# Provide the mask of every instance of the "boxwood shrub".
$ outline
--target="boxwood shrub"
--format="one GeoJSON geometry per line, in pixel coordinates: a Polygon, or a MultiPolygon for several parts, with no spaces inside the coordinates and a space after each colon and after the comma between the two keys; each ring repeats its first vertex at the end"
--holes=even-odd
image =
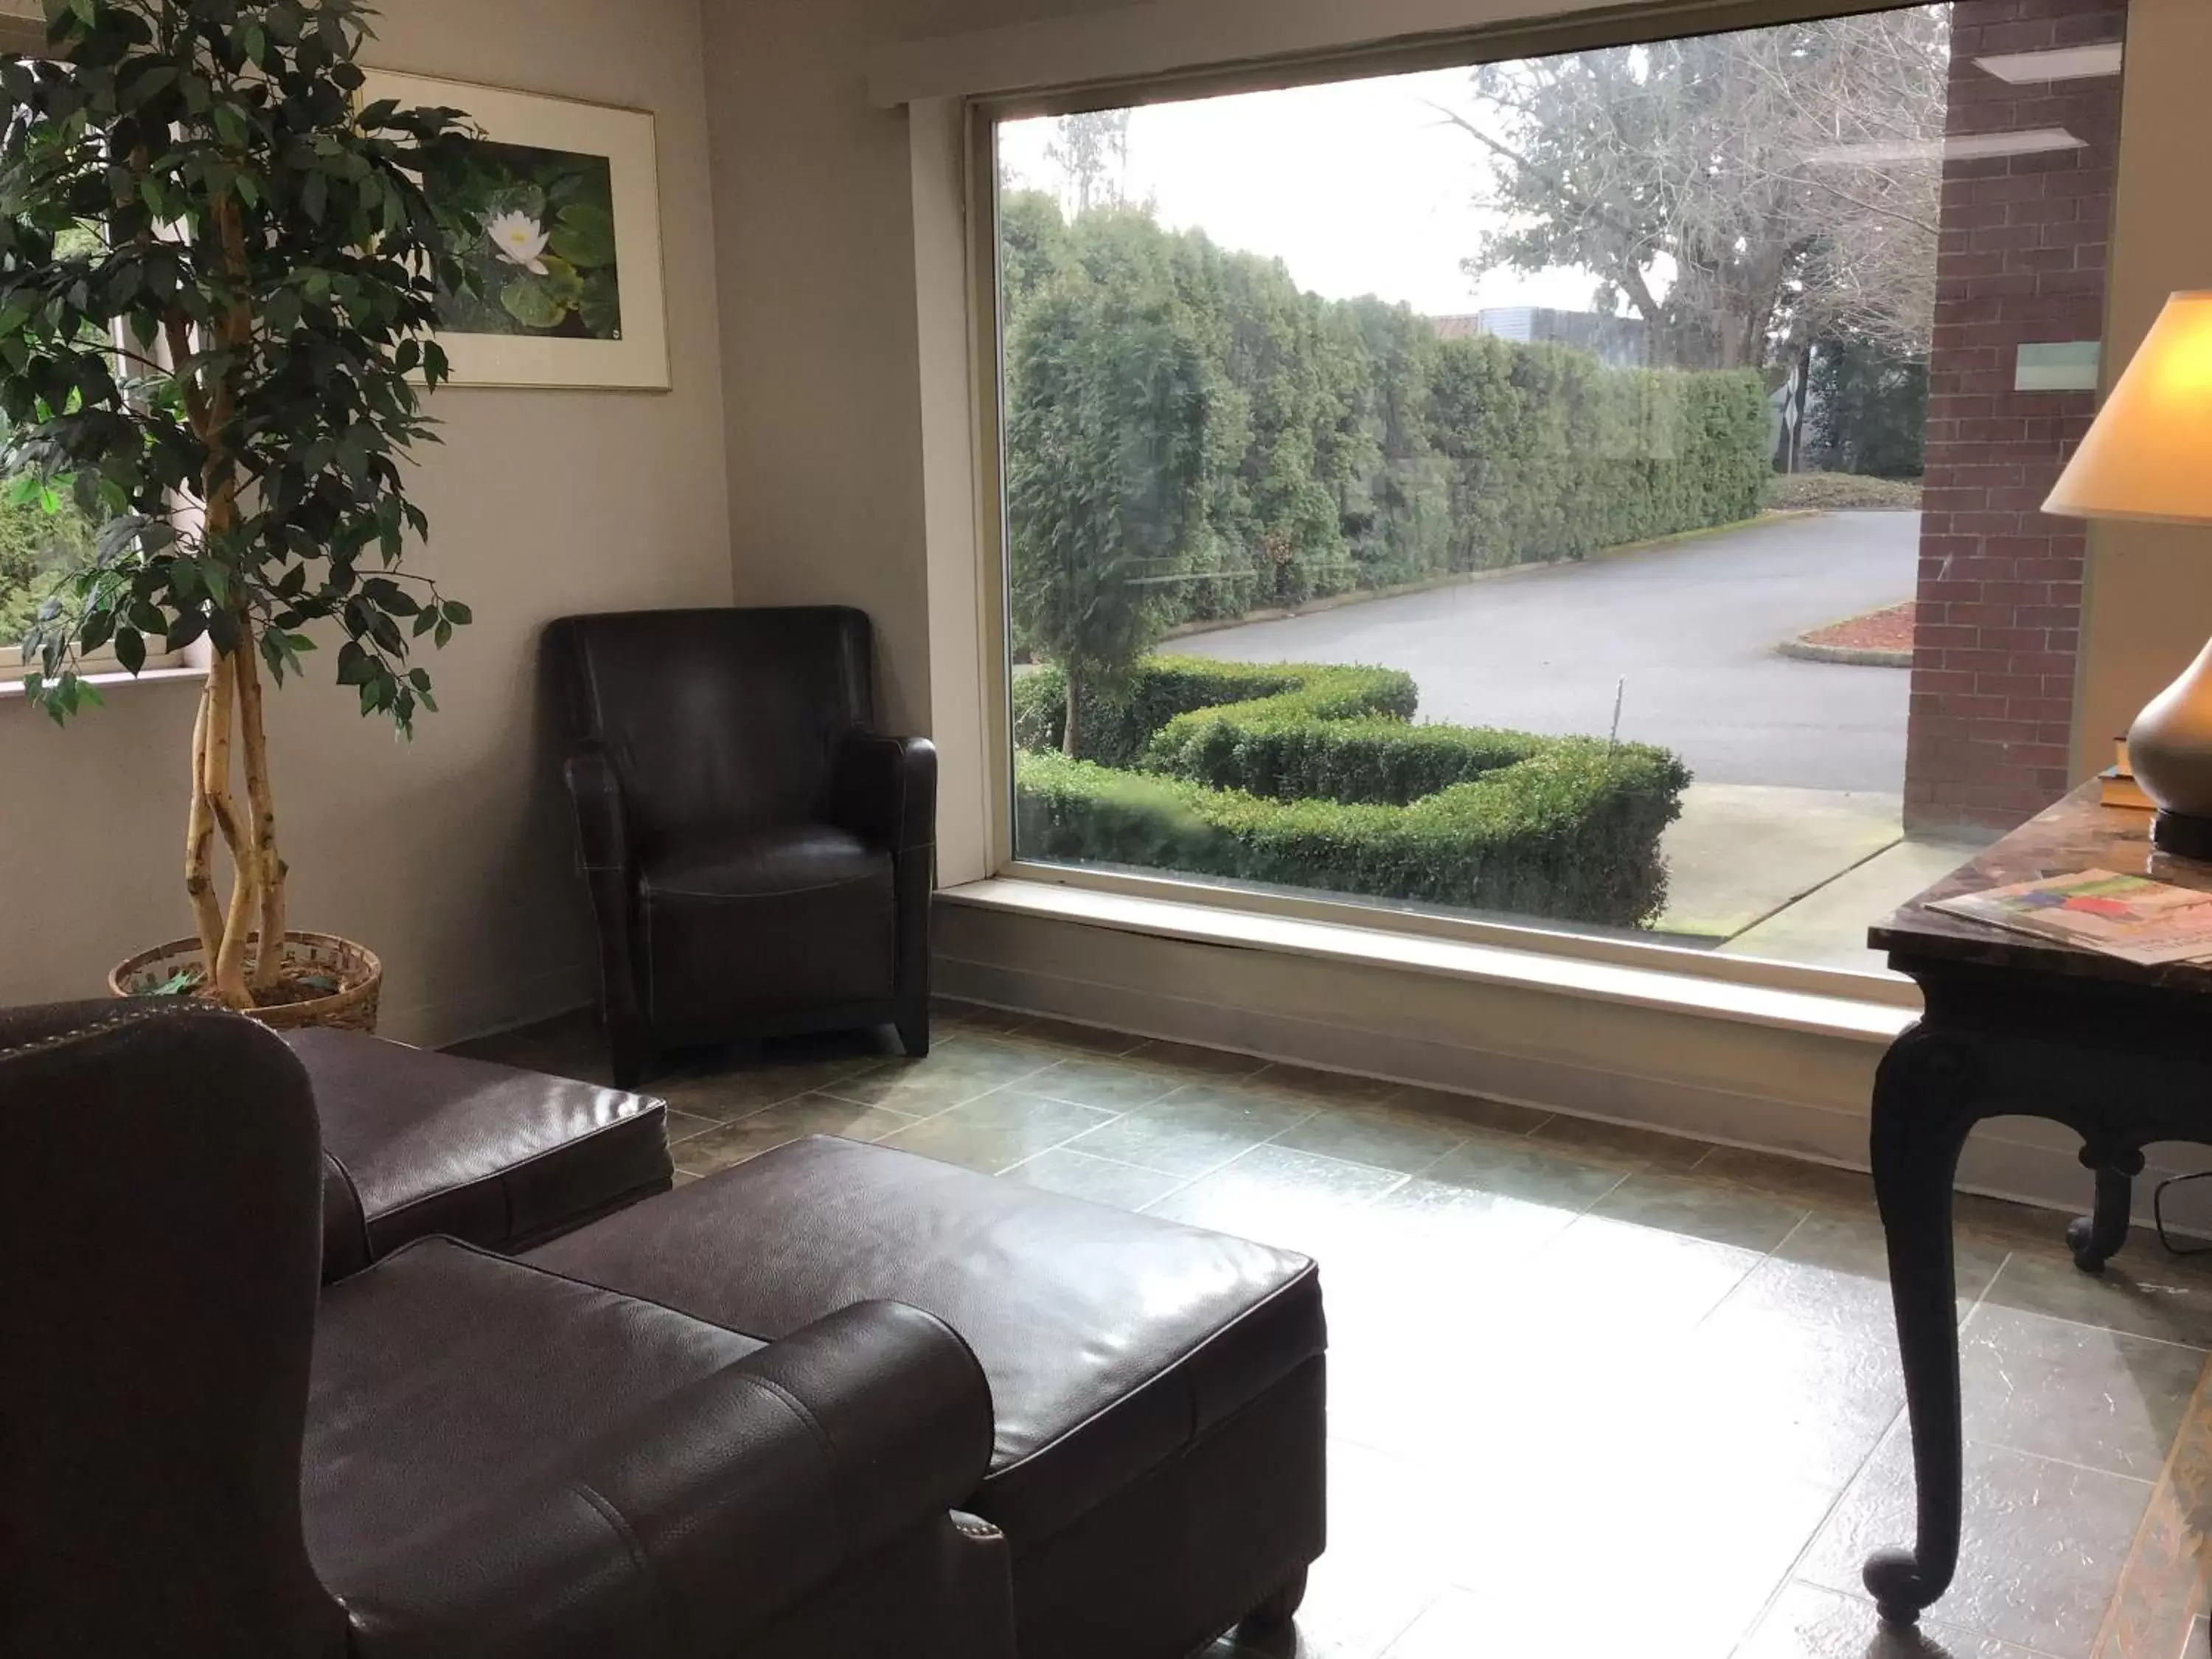
{"type": "Polygon", "coordinates": [[[1117,769],[1040,750],[1018,757],[1018,839],[1025,856],[1077,859],[1531,916],[1620,926],[1643,925],[1664,908],[1667,874],[1659,838],[1678,813],[1687,773],[1664,750],[1571,738],[1538,740],[1527,757],[1404,805],[1273,798],[1160,775],[1117,769]]]}
{"type": "MultiPolygon", "coordinates": [[[[1410,676],[1398,671],[1357,666],[1247,664],[1188,657],[1152,656],[1139,665],[1117,694],[1086,698],[1081,714],[1080,758],[1122,768],[1139,763],[1153,736],[1181,714],[1227,705],[1277,707],[1306,720],[1340,720],[1364,714],[1386,714],[1409,722],[1418,709],[1418,687],[1410,676]]],[[[1017,746],[1026,750],[1060,749],[1064,737],[1066,681],[1057,665],[1045,665],[1019,672],[1013,683],[1013,725],[1017,746]]]]}
{"type": "Polygon", "coordinates": [[[1664,908],[1667,875],[1660,844],[1691,778],[1677,757],[1656,747],[1447,726],[1413,726],[1419,688],[1402,672],[1364,667],[1250,665],[1158,657],[1141,665],[1116,699],[1085,708],[1084,758],[1060,754],[1066,679],[1050,665],[1024,672],[1014,685],[1018,845],[1025,856],[1079,859],[1391,899],[1617,926],[1642,926],[1664,908]]]}

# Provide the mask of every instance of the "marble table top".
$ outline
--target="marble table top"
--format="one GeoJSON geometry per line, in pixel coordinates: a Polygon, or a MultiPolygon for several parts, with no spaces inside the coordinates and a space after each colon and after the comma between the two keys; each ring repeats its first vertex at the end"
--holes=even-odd
{"type": "Polygon", "coordinates": [[[1954,963],[2058,973],[2130,983],[2212,993],[2212,967],[2184,963],[2150,967],[2130,963],[2096,951],[2008,930],[1929,908],[1935,902],[2008,884],[2096,868],[2142,875],[2178,886],[2212,892],[2212,865],[2161,853],[2151,845],[2152,811],[2103,806],[2099,785],[2092,781],[1989,848],[1869,931],[1870,946],[1890,952],[1894,967],[1911,973],[1918,963],[1954,963]]]}

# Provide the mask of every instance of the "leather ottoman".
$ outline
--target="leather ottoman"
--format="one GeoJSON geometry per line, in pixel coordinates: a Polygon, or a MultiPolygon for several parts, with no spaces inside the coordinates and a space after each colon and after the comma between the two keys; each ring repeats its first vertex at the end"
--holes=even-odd
{"type": "Polygon", "coordinates": [[[672,1180],[663,1102],[624,1091],[433,1052],[348,1032],[312,1030],[284,1035],[312,1081],[324,1149],[324,1279],[347,1278],[414,1240],[440,1234],[508,1254],[669,1187],[672,1180]]]}
{"type": "Polygon", "coordinates": [[[1257,1609],[1284,1618],[1324,1543],[1326,1333],[1317,1269],[1309,1260],[1270,1248],[1063,1198],[880,1147],[817,1138],[794,1143],[531,1251],[528,1262],[772,1342],[853,1303],[891,1299],[933,1312],[967,1339],[991,1383],[996,1427],[990,1474],[963,1506],[1004,1530],[1013,1553],[1018,1632],[1023,1659],[1177,1659],[1257,1609]]]}

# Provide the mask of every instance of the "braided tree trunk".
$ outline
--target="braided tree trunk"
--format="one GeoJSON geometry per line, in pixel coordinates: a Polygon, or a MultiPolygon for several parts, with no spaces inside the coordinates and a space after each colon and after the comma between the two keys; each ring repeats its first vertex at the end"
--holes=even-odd
{"type": "MultiPolygon", "coordinates": [[[[195,728],[185,874],[211,993],[231,1008],[249,1009],[279,981],[284,956],[286,866],[279,854],[273,793],[270,780],[258,637],[252,614],[241,601],[230,612],[236,641],[228,652],[218,652],[207,676],[195,728]],[[219,834],[234,867],[228,908],[216,899],[214,842],[219,834]],[[242,769],[246,799],[242,815],[232,790],[233,773],[242,769]]],[[[191,418],[207,450],[204,532],[211,544],[236,529],[240,520],[236,460],[228,446],[234,403],[230,386],[220,380],[186,398],[191,418]]],[[[228,204],[214,216],[214,230],[234,277],[243,282],[246,259],[235,204],[228,204]]],[[[250,349],[255,325],[250,307],[241,299],[216,328],[217,344],[227,353],[250,349]]],[[[172,355],[180,365],[189,353],[189,326],[178,318],[169,330],[172,355]]]]}

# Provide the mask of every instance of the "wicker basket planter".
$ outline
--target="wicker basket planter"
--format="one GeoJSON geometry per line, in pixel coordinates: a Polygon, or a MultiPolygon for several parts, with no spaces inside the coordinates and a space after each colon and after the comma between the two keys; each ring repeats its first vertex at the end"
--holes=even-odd
{"type": "MultiPolygon", "coordinates": [[[[327,975],[337,981],[341,989],[325,997],[251,1011],[252,1018],[276,1030],[322,1027],[373,1033],[377,1024],[383,971],[379,957],[363,945],[336,936],[297,931],[286,933],[287,960],[327,975]]],[[[109,988],[116,997],[145,996],[173,980],[178,974],[202,966],[203,956],[197,939],[173,942],[133,957],[112,970],[109,988]]]]}

